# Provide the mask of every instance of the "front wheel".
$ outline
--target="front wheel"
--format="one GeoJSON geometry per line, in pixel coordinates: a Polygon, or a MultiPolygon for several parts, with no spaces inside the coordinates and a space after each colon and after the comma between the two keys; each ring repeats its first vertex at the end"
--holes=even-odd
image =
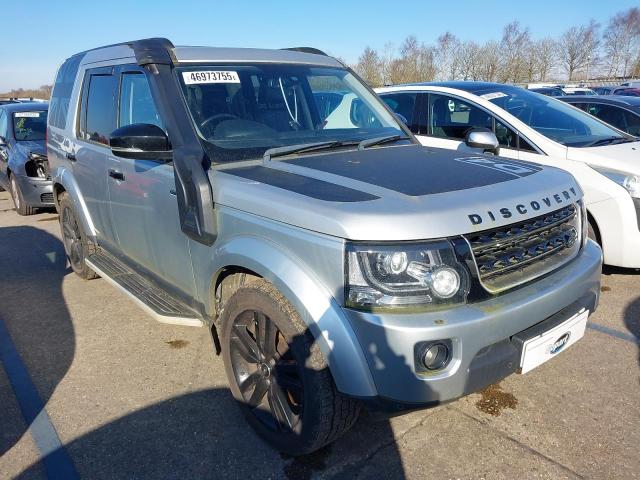
{"type": "Polygon", "coordinates": [[[9,179],[10,187],[10,193],[17,213],[22,216],[27,216],[35,214],[36,209],[25,202],[21,191],[14,174],[12,174],[9,179]]]}
{"type": "Polygon", "coordinates": [[[327,364],[314,339],[293,307],[272,284],[263,279],[248,277],[250,281],[240,286],[225,305],[222,316],[223,336],[223,357],[231,391],[248,421],[257,433],[277,450],[292,455],[300,455],[312,452],[334,441],[354,425],[360,411],[360,404],[356,400],[343,396],[337,391],[327,364]]]}

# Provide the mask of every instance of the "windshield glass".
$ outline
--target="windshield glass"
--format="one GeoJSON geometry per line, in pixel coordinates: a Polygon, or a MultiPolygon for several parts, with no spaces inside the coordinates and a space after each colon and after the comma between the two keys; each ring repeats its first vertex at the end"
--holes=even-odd
{"type": "Polygon", "coordinates": [[[555,141],[569,147],[587,147],[604,142],[611,143],[629,141],[627,137],[591,116],[558,100],[516,87],[502,87],[476,91],[474,93],[490,101],[508,112],[538,132],[555,141]]]}
{"type": "Polygon", "coordinates": [[[336,68],[325,68],[297,65],[269,64],[256,65],[202,66],[177,69],[185,99],[196,127],[209,151],[213,163],[228,162],[261,158],[268,149],[285,146],[334,141],[352,144],[367,139],[395,135],[405,135],[398,122],[385,108],[377,97],[372,94],[347,70],[336,68]]]}
{"type": "Polygon", "coordinates": [[[46,131],[47,113],[46,111],[31,111],[27,112],[15,112],[13,115],[14,138],[18,141],[31,141],[44,140],[46,131]]]}

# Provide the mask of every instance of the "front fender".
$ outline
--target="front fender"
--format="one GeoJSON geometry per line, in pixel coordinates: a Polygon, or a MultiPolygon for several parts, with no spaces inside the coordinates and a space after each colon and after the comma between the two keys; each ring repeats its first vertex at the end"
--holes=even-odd
{"type": "Polygon", "coordinates": [[[313,272],[298,258],[294,258],[280,249],[277,245],[263,238],[245,236],[236,237],[216,248],[213,256],[215,272],[221,271],[224,267],[233,265],[248,269],[268,280],[281,292],[296,309],[314,337],[327,362],[339,392],[354,396],[367,397],[376,395],[376,389],[365,358],[355,335],[342,310],[330,292],[314,278],[313,272]]]}
{"type": "MultiPolygon", "coordinates": [[[[54,188],[54,193],[57,193],[61,187],[66,191],[71,199],[76,215],[87,236],[93,238],[96,236],[96,231],[83,196],[77,183],[72,173],[66,167],[57,167],[52,173],[52,181],[54,188]]],[[[56,208],[59,207],[56,194],[55,199],[56,208]]]]}

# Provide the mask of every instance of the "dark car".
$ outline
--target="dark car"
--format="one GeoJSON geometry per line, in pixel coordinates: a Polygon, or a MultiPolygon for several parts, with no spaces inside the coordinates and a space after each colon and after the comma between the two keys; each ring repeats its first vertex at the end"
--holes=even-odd
{"type": "Polygon", "coordinates": [[[573,96],[560,98],[560,100],[573,105],[619,129],[629,134],[636,136],[640,136],[640,97],[611,95],[605,97],[601,96],[573,96]]]}
{"type": "Polygon", "coordinates": [[[634,87],[626,86],[614,85],[616,86],[601,86],[591,88],[599,95],[612,95],[635,96],[640,96],[640,89],[634,87]]]}
{"type": "Polygon", "coordinates": [[[542,87],[538,88],[534,88],[528,89],[533,92],[542,94],[547,96],[556,97],[564,96],[565,94],[561,87],[542,87]]]}
{"type": "Polygon", "coordinates": [[[16,210],[20,215],[32,215],[37,208],[54,207],[51,178],[50,177],[45,144],[48,103],[42,102],[31,102],[27,103],[12,103],[0,105],[0,187],[10,191],[16,210]]]}

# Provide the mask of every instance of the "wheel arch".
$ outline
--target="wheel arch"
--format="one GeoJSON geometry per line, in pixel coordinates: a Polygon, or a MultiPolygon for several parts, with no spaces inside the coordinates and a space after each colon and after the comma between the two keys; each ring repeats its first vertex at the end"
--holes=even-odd
{"type": "Polygon", "coordinates": [[[94,239],[96,235],[96,231],[87,207],[84,198],[76,181],[72,174],[65,169],[61,172],[53,177],[54,202],[57,210],[59,210],[59,198],[62,193],[66,192],[69,196],[73,205],[76,216],[87,236],[94,239]]]}
{"type": "Polygon", "coordinates": [[[311,270],[299,259],[293,258],[269,240],[249,236],[235,238],[215,250],[214,256],[216,263],[209,290],[211,302],[210,307],[215,317],[219,306],[215,304],[216,292],[226,281],[235,281],[234,275],[241,274],[255,275],[271,282],[286,299],[291,303],[307,326],[323,354],[339,391],[349,395],[367,397],[376,395],[376,389],[368,365],[356,336],[343,312],[333,296],[314,276],[311,270]]]}

